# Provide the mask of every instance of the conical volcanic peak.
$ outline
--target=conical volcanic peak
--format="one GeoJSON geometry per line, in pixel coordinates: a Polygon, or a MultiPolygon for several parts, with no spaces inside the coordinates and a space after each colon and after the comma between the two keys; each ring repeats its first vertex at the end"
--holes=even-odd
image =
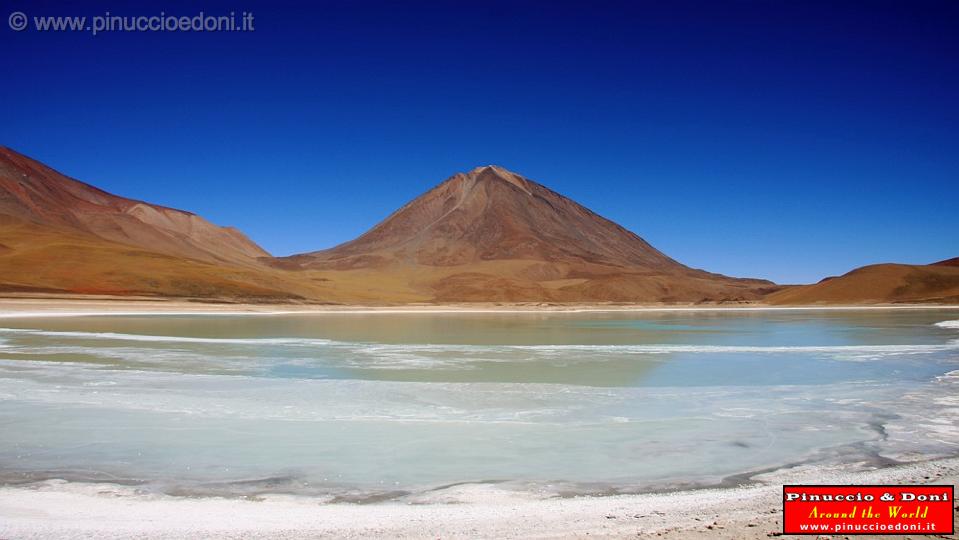
{"type": "Polygon", "coordinates": [[[501,167],[490,165],[454,175],[435,188],[409,203],[359,238],[330,250],[309,254],[315,264],[354,268],[396,263],[438,266],[450,266],[495,260],[518,260],[566,263],[584,263],[633,268],[685,268],[653,248],[638,236],[535,182],[501,167]]]}
{"type": "Polygon", "coordinates": [[[312,260],[300,259],[312,265],[356,268],[389,264],[417,264],[435,266],[452,266],[494,260],[517,260],[577,264],[592,264],[631,269],[684,271],[688,269],[658,251],[637,235],[535,182],[499,166],[488,165],[455,175],[405,206],[359,238],[332,249],[307,255],[312,260]]]}
{"type": "Polygon", "coordinates": [[[465,175],[475,182],[489,182],[502,181],[517,187],[528,195],[531,195],[529,184],[529,180],[500,166],[492,165],[477,167],[465,175]]]}
{"type": "Polygon", "coordinates": [[[757,289],[771,284],[754,280],[739,280],[688,268],[660,252],[636,234],[528,178],[496,165],[486,165],[455,175],[405,205],[357,239],[331,249],[294,256],[276,261],[282,267],[331,271],[357,271],[382,277],[385,282],[399,279],[412,291],[443,301],[518,301],[522,300],[595,301],[698,301],[702,300],[757,298],[757,289]]]}

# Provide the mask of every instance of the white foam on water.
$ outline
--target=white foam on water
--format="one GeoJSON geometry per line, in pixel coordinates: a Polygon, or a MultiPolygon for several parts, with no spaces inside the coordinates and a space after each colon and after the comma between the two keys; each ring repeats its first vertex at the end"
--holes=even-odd
{"type": "Polygon", "coordinates": [[[333,315],[409,315],[504,314],[538,314],[643,313],[682,313],[717,312],[721,313],[782,312],[855,312],[890,311],[958,310],[959,305],[942,305],[920,304],[916,305],[841,306],[685,306],[663,307],[640,306],[621,308],[565,308],[552,310],[505,308],[468,308],[464,307],[450,308],[391,308],[385,307],[245,311],[241,309],[207,310],[190,309],[140,310],[98,310],[94,309],[79,311],[47,310],[0,310],[0,319],[51,318],[95,317],[167,317],[171,316],[224,317],[255,317],[333,315]]]}
{"type": "Polygon", "coordinates": [[[190,343],[256,345],[325,345],[331,343],[331,340],[308,338],[213,338],[133,334],[105,332],[55,331],[49,331],[34,329],[0,328],[0,332],[4,333],[37,335],[38,336],[90,339],[168,343],[190,343]]]}
{"type": "Polygon", "coordinates": [[[348,342],[314,338],[280,337],[258,338],[225,338],[149,335],[106,332],[50,331],[34,329],[0,328],[0,333],[68,338],[167,343],[190,343],[220,345],[234,345],[348,348],[355,352],[370,354],[397,355],[407,355],[412,352],[427,353],[474,353],[478,351],[509,352],[524,351],[547,354],[568,352],[644,354],[702,353],[709,354],[734,353],[785,354],[844,354],[887,355],[920,354],[959,350],[959,340],[941,344],[867,345],[798,346],[702,345],[670,344],[641,344],[600,345],[582,344],[517,345],[425,344],[395,344],[348,342]]]}
{"type": "Polygon", "coordinates": [[[959,329],[959,320],[949,320],[945,321],[941,321],[933,325],[941,328],[959,329]]]}
{"type": "Polygon", "coordinates": [[[955,370],[946,373],[942,375],[936,377],[936,380],[942,382],[952,382],[954,381],[959,382],[959,370],[955,370]]]}
{"type": "Polygon", "coordinates": [[[689,353],[796,353],[800,354],[817,353],[865,353],[888,354],[919,354],[952,350],[959,350],[959,343],[951,343],[944,344],[880,345],[794,346],[730,346],[666,344],[652,345],[535,345],[510,347],[519,350],[548,351],[580,351],[584,352],[599,351],[651,354],[689,353]]]}
{"type": "Polygon", "coordinates": [[[442,383],[309,379],[270,379],[207,374],[164,373],[127,369],[95,369],[81,363],[0,361],[0,394],[12,399],[63,406],[93,406],[109,410],[141,411],[149,413],[172,413],[213,418],[232,418],[325,421],[395,420],[425,422],[514,423],[553,421],[573,422],[578,419],[594,423],[613,422],[605,415],[581,419],[581,411],[597,407],[601,409],[646,394],[673,400],[680,397],[671,391],[638,392],[626,389],[611,391],[600,388],[530,383],[442,383]]]}

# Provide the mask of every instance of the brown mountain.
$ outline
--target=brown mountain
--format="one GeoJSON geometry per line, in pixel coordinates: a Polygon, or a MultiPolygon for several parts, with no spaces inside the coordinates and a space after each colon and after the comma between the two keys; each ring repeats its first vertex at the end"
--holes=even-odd
{"type": "Polygon", "coordinates": [[[830,277],[812,285],[789,287],[769,295],[766,300],[774,304],[865,304],[888,303],[959,303],[959,257],[928,265],[880,264],[861,267],[839,277],[830,277]]]}
{"type": "Polygon", "coordinates": [[[38,162],[5,147],[0,147],[0,291],[56,293],[137,294],[214,298],[269,298],[286,299],[300,296],[295,286],[274,275],[276,271],[265,266],[257,259],[269,255],[236,229],[219,227],[192,213],[116,196],[66,176],[38,162]]]}
{"type": "Polygon", "coordinates": [[[333,273],[363,274],[372,281],[388,280],[404,291],[433,301],[550,301],[697,302],[759,299],[773,284],[767,281],[736,279],[690,268],[666,256],[635,234],[563,196],[535,182],[497,166],[487,166],[456,175],[407,204],[357,239],[324,251],[313,252],[277,260],[275,264],[287,269],[309,269],[333,273]]]}
{"type": "Polygon", "coordinates": [[[116,196],[62,174],[36,161],[5,147],[0,147],[0,216],[39,226],[86,233],[106,240],[180,257],[211,262],[246,263],[269,254],[236,229],[217,226],[192,213],[116,196]]]}

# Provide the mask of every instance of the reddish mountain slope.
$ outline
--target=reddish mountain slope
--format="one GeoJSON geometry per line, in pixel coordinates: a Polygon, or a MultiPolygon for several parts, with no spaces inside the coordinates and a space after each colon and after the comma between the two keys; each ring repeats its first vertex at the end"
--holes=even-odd
{"type": "Polygon", "coordinates": [[[959,267],[959,257],[956,257],[949,259],[932,263],[932,266],[942,266],[955,267],[959,267]]]}
{"type": "Polygon", "coordinates": [[[457,174],[427,193],[406,205],[359,238],[329,250],[308,254],[310,265],[345,267],[369,267],[379,263],[400,262],[436,266],[452,266],[491,260],[516,259],[562,262],[568,261],[656,269],[682,267],[631,232],[541,185],[498,167],[488,166],[475,169],[468,174],[457,174]]]}
{"type": "Polygon", "coordinates": [[[257,258],[270,255],[236,229],[217,226],[192,213],[116,196],[84,183],[65,176],[42,164],[5,147],[0,147],[0,218],[6,222],[19,221],[76,233],[85,233],[107,240],[174,256],[209,262],[253,263],[257,258]]]}
{"type": "Polygon", "coordinates": [[[194,214],[116,196],[65,176],[44,165],[4,147],[0,147],[0,292],[142,295],[188,297],[213,299],[286,300],[315,294],[313,288],[300,286],[300,279],[289,279],[259,262],[257,258],[269,255],[236,229],[218,227],[194,214]]]}
{"type": "Polygon", "coordinates": [[[335,271],[362,270],[376,274],[404,277],[409,288],[439,301],[592,301],[653,302],[747,300],[758,299],[772,284],[766,281],[734,279],[686,267],[657,250],[639,236],[535,182],[499,167],[485,166],[452,177],[400,209],[359,238],[333,248],[277,260],[281,267],[335,271]]]}
{"type": "Polygon", "coordinates": [[[633,233],[537,183],[495,166],[476,168],[468,174],[458,174],[406,205],[359,238],[329,250],[305,254],[311,266],[366,267],[392,262],[400,262],[436,266],[452,266],[491,260],[516,259],[562,262],[569,261],[655,269],[684,268],[633,233]]]}

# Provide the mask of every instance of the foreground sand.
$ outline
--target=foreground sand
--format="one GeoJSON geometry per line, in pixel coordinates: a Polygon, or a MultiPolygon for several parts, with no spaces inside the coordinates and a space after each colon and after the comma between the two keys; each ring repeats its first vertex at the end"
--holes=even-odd
{"type": "Polygon", "coordinates": [[[861,472],[807,466],[753,477],[754,485],[730,488],[643,495],[538,499],[533,496],[502,491],[488,485],[464,485],[388,503],[366,504],[325,504],[315,499],[272,494],[255,499],[181,498],[137,493],[134,488],[105,484],[68,484],[57,481],[0,489],[0,538],[125,538],[166,539],[195,538],[484,538],[731,538],[754,539],[779,536],[781,529],[781,484],[786,483],[890,484],[899,483],[955,484],[959,476],[959,459],[954,458],[861,472]]]}

